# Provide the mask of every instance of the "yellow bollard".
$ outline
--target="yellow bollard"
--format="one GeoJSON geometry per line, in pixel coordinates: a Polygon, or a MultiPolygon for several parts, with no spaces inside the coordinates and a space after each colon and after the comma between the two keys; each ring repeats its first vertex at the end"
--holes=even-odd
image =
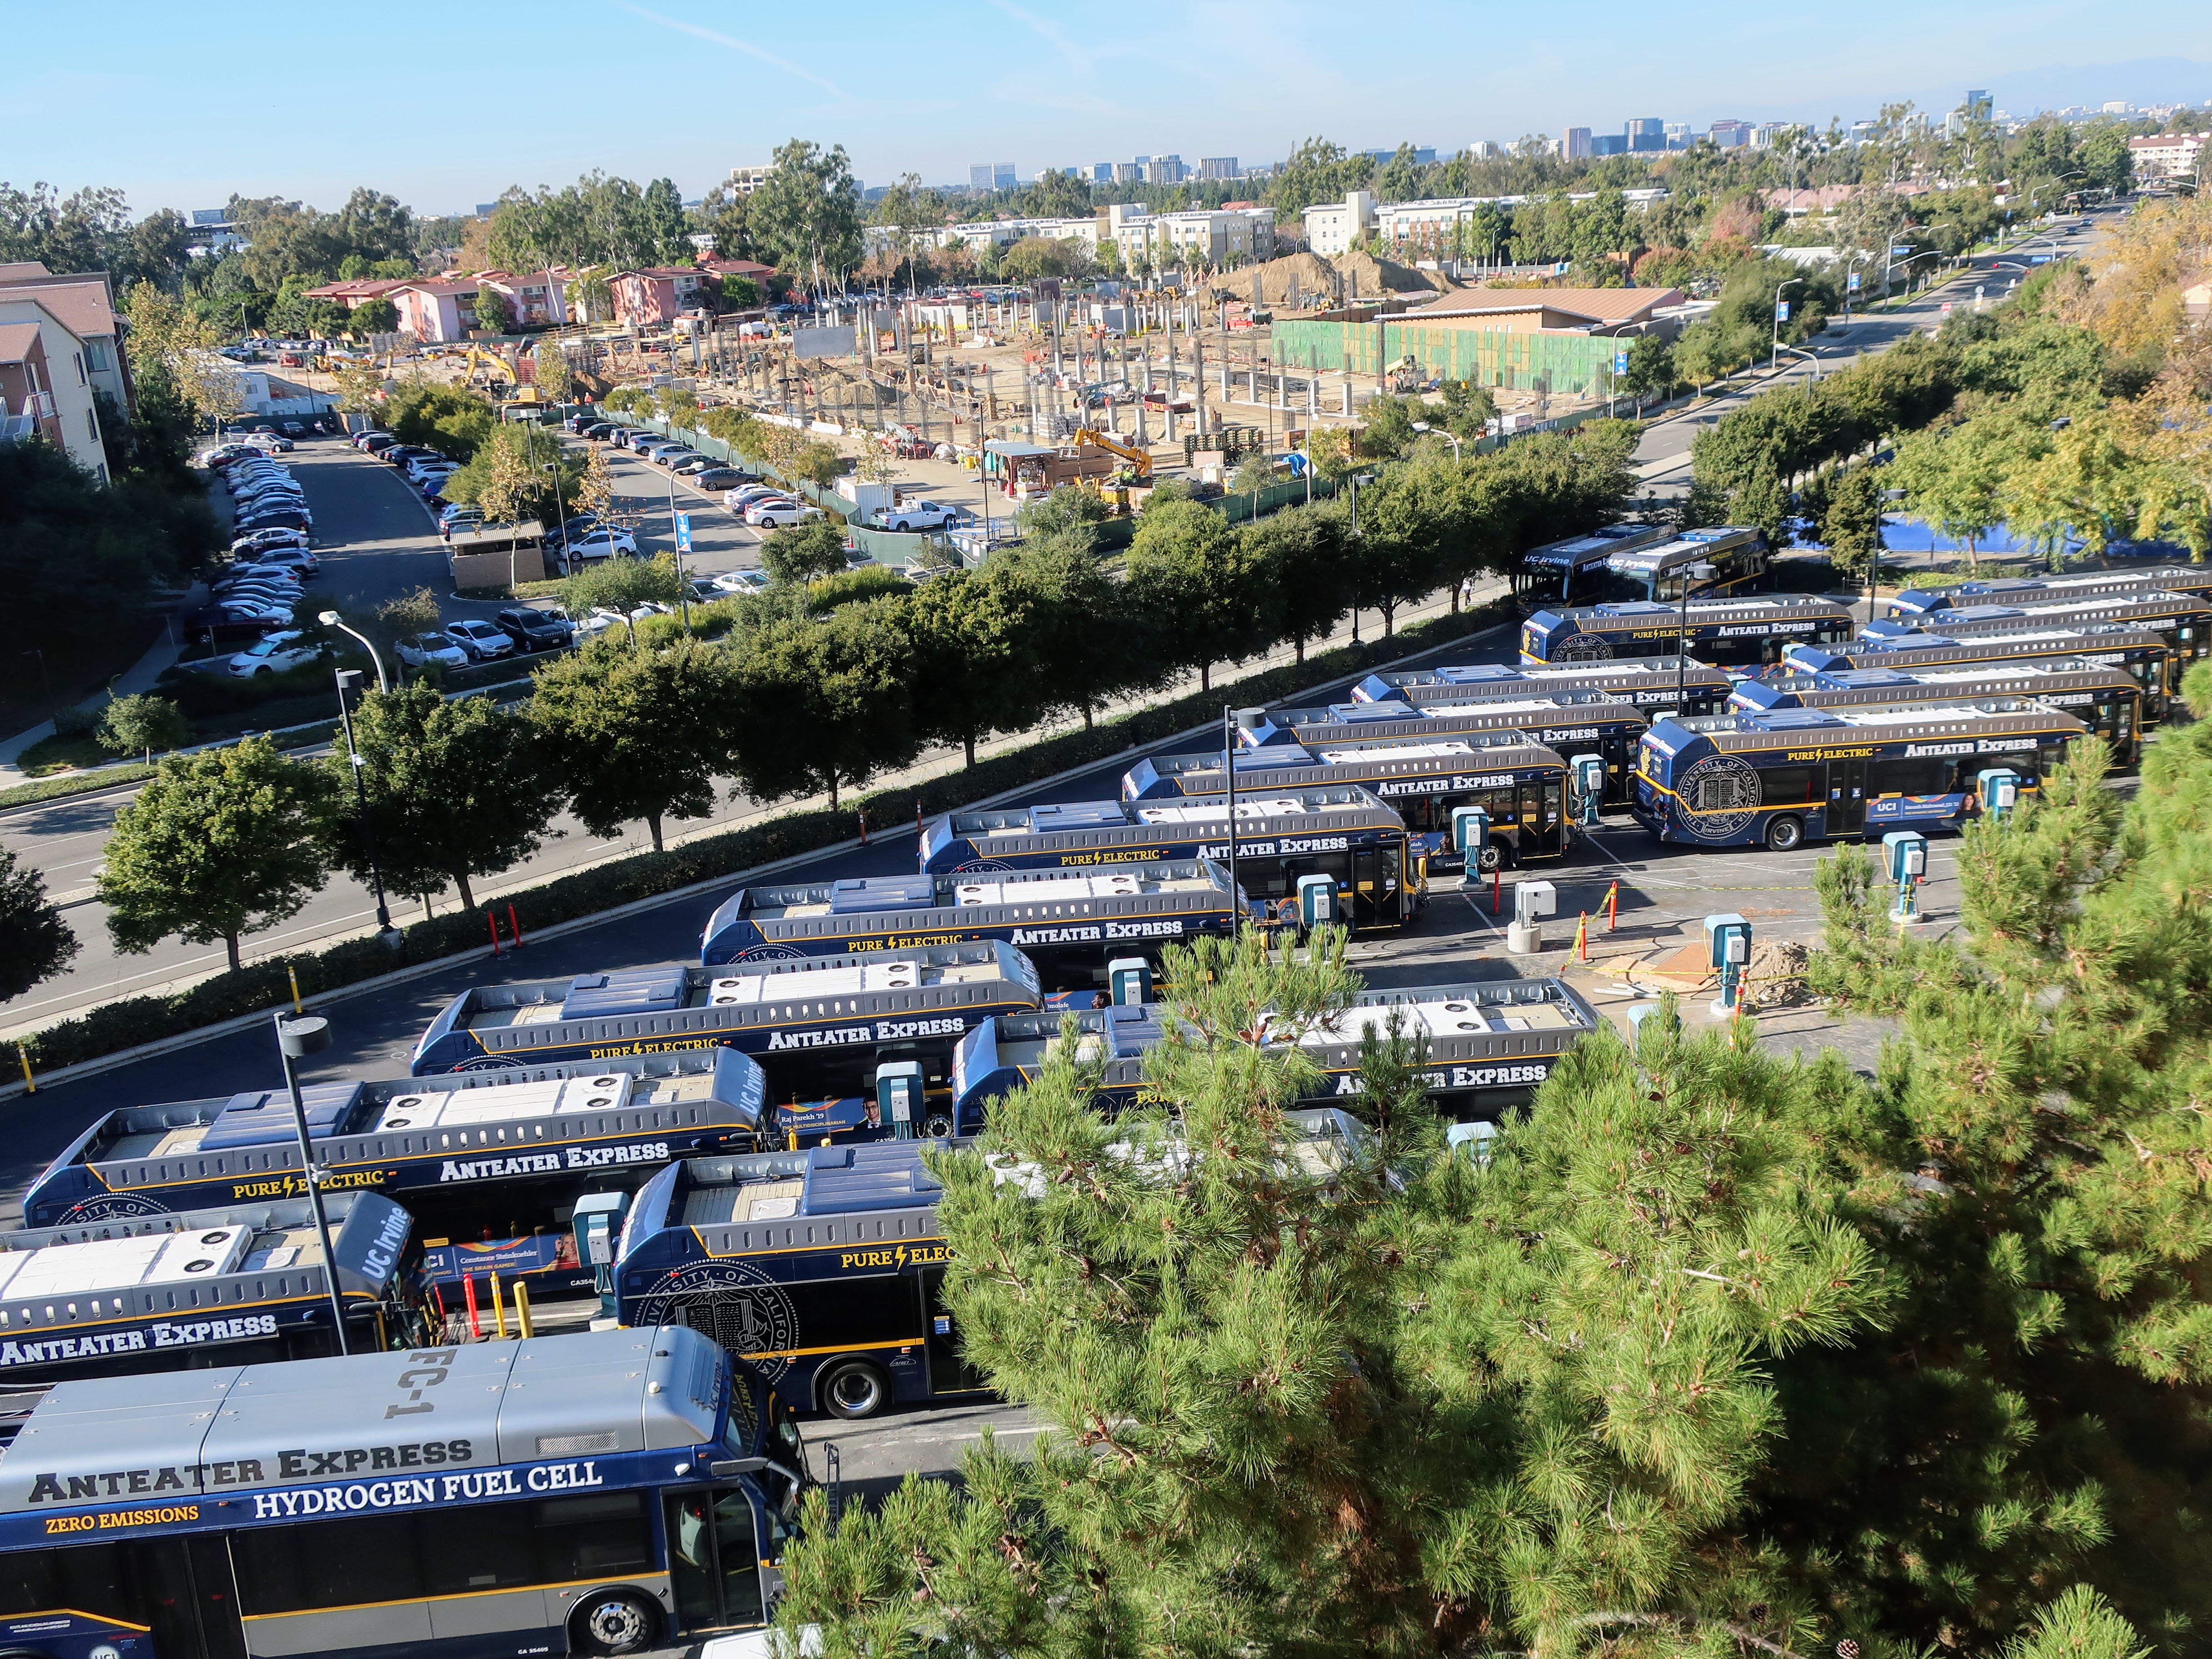
{"type": "Polygon", "coordinates": [[[518,1281],[514,1287],[515,1309],[519,1334],[524,1340],[532,1338],[534,1334],[526,1285],[518,1281]]]}
{"type": "Polygon", "coordinates": [[[289,981],[291,995],[296,1016],[303,1012],[303,1007],[295,966],[288,961],[287,965],[288,977],[289,981]]]}
{"type": "Polygon", "coordinates": [[[23,1045],[18,1044],[18,1053],[27,1086],[27,1092],[34,1094],[37,1091],[37,1085],[27,1055],[27,1048],[23,1045]]]}
{"type": "Polygon", "coordinates": [[[490,1297],[497,1339],[505,1340],[508,1335],[504,1303],[502,1298],[498,1274],[495,1272],[489,1274],[490,1297]]]}

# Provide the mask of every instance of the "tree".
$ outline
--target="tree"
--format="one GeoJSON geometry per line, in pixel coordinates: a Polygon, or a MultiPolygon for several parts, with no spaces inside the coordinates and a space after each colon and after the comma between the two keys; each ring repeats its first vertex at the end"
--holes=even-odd
{"type": "Polygon", "coordinates": [[[773,264],[803,276],[811,287],[837,283],[859,262],[861,250],[860,190],[842,144],[825,151],[810,141],[793,139],[776,149],[770,174],[748,201],[746,218],[755,244],[773,264]]]}
{"type": "Polygon", "coordinates": [[[115,947],[138,955],[173,935],[195,945],[222,941],[231,970],[240,967],[239,940],[243,934],[268,928],[296,915],[328,879],[331,790],[321,769],[288,760],[264,735],[230,747],[163,759],[155,776],[116,817],[97,886],[115,947]]]}
{"type": "Polygon", "coordinates": [[[916,647],[912,681],[927,690],[916,707],[921,732],[927,740],[959,743],[968,768],[975,765],[975,741],[988,731],[1025,731],[1041,717],[1042,665],[1031,656],[1031,618],[1022,585],[994,572],[954,571],[939,575],[915,590],[908,603],[906,624],[916,647]]]}
{"type": "Polygon", "coordinates": [[[535,468],[526,457],[525,446],[512,427],[496,429],[490,443],[478,458],[483,463],[483,477],[477,493],[477,503],[489,523],[515,524],[532,510],[541,486],[535,468]]]}
{"type": "Polygon", "coordinates": [[[1112,516],[1112,510],[1099,492],[1066,483],[1041,496],[1034,497],[1018,509],[1017,520],[1024,534],[1034,538],[1051,537],[1070,529],[1102,522],[1112,516]]]}
{"type": "Polygon", "coordinates": [[[1364,422],[1360,434],[1361,453],[1371,459],[1396,459],[1411,447],[1417,435],[1411,428],[1414,419],[1426,417],[1426,406],[1401,397],[1379,393],[1364,405],[1364,422]]]}
{"type": "Polygon", "coordinates": [[[1268,644],[1258,581],[1246,548],[1222,515],[1194,501],[1149,502],[1127,556],[1128,605],[1156,641],[1158,658],[1177,668],[1198,670],[1202,690],[1209,689],[1212,664],[1248,657],[1268,644]]]}
{"type": "MultiPolygon", "coordinates": [[[[398,641],[439,629],[443,613],[437,595],[427,586],[420,587],[382,602],[375,609],[368,630],[384,649],[387,660],[393,656],[398,641]]],[[[404,665],[398,671],[404,678],[404,665]]]]}
{"type": "Polygon", "coordinates": [[[451,882],[465,910],[474,908],[472,878],[501,873],[534,854],[543,843],[562,802],[556,769],[531,721],[484,697],[446,698],[420,681],[389,693],[372,691],[362,698],[353,717],[353,739],[364,763],[357,772],[368,807],[365,823],[350,759],[342,745],[329,756],[337,860],[366,884],[373,860],[388,890],[424,901],[451,882]]]}
{"type": "Polygon", "coordinates": [[[764,799],[824,790],[835,811],[842,786],[861,788],[878,770],[909,762],[921,744],[910,675],[916,647],[901,601],[878,599],[841,605],[823,620],[773,623],[757,635],[743,669],[743,709],[734,739],[739,771],[750,793],[764,799]]]}
{"type": "Polygon", "coordinates": [[[734,309],[746,309],[758,307],[762,301],[759,284],[754,278],[743,273],[725,273],[720,283],[722,300],[726,306],[734,309]]]}
{"type": "Polygon", "coordinates": [[[1883,514],[1886,506],[1883,485],[1870,463],[1845,467],[1835,479],[1827,507],[1820,520],[1820,534],[1838,573],[1872,580],[1882,548],[1883,514]]]}
{"type": "Polygon", "coordinates": [[[848,568],[842,533],[826,520],[816,520],[773,531],[762,542],[762,565],[773,581],[800,586],[817,579],[839,573],[848,568]]]}
{"type": "Polygon", "coordinates": [[[198,419],[210,422],[232,418],[243,408],[244,386],[240,377],[214,351],[219,341],[215,331],[179,301],[159,291],[149,283],[142,283],[131,290],[127,304],[133,368],[143,382],[148,375],[157,375],[167,389],[198,419]]]}
{"type": "Polygon", "coordinates": [[[153,764],[153,750],[180,748],[191,737],[189,722],[177,702],[147,692],[115,697],[101,714],[100,740],[111,752],[120,754],[143,753],[149,765],[153,764]]]}
{"type": "Polygon", "coordinates": [[[1124,589],[1106,576],[1088,527],[1078,525],[1042,534],[1033,532],[1017,547],[993,551],[988,564],[994,578],[1014,584],[1030,619],[1030,657],[1037,665],[1037,692],[1046,713],[1063,709],[1080,713],[1085,729],[1092,728],[1097,710],[1120,690],[1161,686],[1173,678],[1177,667],[1161,662],[1149,633],[1136,623],[1124,589]]]}
{"type": "Polygon", "coordinates": [[[601,607],[629,612],[647,600],[675,605],[684,592],[673,553],[663,553],[648,559],[612,558],[591,563],[563,580],[560,592],[562,605],[571,617],[581,617],[601,607]]]}
{"type": "Polygon", "coordinates": [[[1359,536],[1347,548],[1353,599],[1358,606],[1383,611],[1386,637],[1391,633],[1397,607],[1435,589],[1442,582],[1448,544],[1458,537],[1455,498],[1461,464],[1447,460],[1402,465],[1388,469],[1376,485],[1361,494],[1359,536]]]}
{"type": "Polygon", "coordinates": [[[612,839],[627,822],[645,821],[656,854],[664,850],[664,820],[704,817],[714,805],[714,778],[727,774],[731,758],[730,717],[737,685],[729,652],[686,638],[655,650],[633,650],[627,642],[606,639],[538,668],[529,715],[556,762],[577,817],[597,836],[612,839]]]}
{"type": "Polygon", "coordinates": [[[574,384],[574,375],[565,355],[556,343],[549,339],[541,340],[532,353],[532,380],[542,396],[553,403],[565,403],[568,400],[574,384]]]}
{"type": "Polygon", "coordinates": [[[1638,400],[1639,406],[1646,399],[1662,397],[1672,390],[1678,379],[1672,343],[1661,335],[1649,333],[1638,336],[1629,345],[1627,371],[1621,380],[1621,387],[1638,400]]]}
{"type": "Polygon", "coordinates": [[[46,895],[42,872],[21,863],[15,852],[0,848],[0,1001],[10,1000],[66,969],[80,951],[80,942],[46,895]]]}
{"type": "Polygon", "coordinates": [[[1498,412],[1495,398],[1488,389],[1473,380],[1443,381],[1442,387],[1443,407],[1440,425],[1470,446],[1486,436],[1498,412]]]}
{"type": "Polygon", "coordinates": [[[1349,527],[1347,513],[1330,502],[1313,507],[1289,507],[1245,528],[1246,555],[1258,571],[1260,589],[1270,597],[1267,631],[1274,639],[1291,641],[1301,664],[1310,642],[1327,638],[1350,608],[1351,589],[1346,550],[1349,527]]]}
{"type": "Polygon", "coordinates": [[[615,481],[607,460],[605,446],[595,443],[590,445],[574,498],[578,510],[604,518],[611,512],[616,495],[615,481]]]}
{"type": "Polygon", "coordinates": [[[374,334],[397,332],[400,325],[397,306],[389,299],[379,297],[363,301],[346,314],[343,325],[345,331],[360,340],[374,334]]]}

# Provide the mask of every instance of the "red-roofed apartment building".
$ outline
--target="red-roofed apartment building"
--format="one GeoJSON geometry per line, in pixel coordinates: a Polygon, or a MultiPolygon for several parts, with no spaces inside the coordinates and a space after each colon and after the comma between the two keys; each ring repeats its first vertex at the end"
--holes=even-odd
{"type": "Polygon", "coordinates": [[[342,280],[306,291],[305,297],[323,300],[339,305],[349,313],[373,299],[387,299],[400,288],[408,286],[415,278],[361,278],[342,280]]]}
{"type": "Polygon", "coordinates": [[[478,284],[474,279],[459,280],[432,279],[404,283],[386,295],[398,312],[400,328],[424,343],[464,341],[476,325],[475,302],[478,284]]]}
{"type": "Polygon", "coordinates": [[[568,321],[563,285],[574,273],[556,268],[518,275],[500,270],[479,271],[475,278],[480,287],[493,289],[506,297],[513,324],[518,327],[563,326],[568,321]]]}
{"type": "Polygon", "coordinates": [[[130,413],[134,399],[120,338],[120,328],[107,276],[102,271],[55,275],[37,261],[0,264],[0,299],[36,298],[79,340],[89,382],[109,397],[122,412],[130,413]]]}
{"type": "Polygon", "coordinates": [[[109,475],[94,399],[94,386],[82,341],[33,290],[33,295],[0,296],[0,443],[41,437],[106,483],[109,475]]]}
{"type": "Polygon", "coordinates": [[[653,267],[619,272],[608,280],[614,319],[619,325],[634,327],[669,322],[699,302],[695,295],[708,274],[698,268],[653,267]]]}

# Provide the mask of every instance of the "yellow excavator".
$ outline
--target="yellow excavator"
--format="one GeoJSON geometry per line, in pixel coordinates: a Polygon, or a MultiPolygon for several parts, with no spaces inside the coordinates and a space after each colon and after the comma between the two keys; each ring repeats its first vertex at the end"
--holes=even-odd
{"type": "Polygon", "coordinates": [[[1091,444],[1122,459],[1139,480],[1149,479],[1152,471],[1152,459],[1148,453],[1121,442],[1095,428],[1082,428],[1072,434],[1072,441],[1078,445],[1091,444]]]}

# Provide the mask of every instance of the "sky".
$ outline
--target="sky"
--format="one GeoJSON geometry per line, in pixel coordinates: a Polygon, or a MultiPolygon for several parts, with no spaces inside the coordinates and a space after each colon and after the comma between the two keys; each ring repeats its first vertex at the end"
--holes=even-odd
{"type": "Polygon", "coordinates": [[[872,0],[768,7],[726,0],[483,0],[455,8],[86,0],[14,8],[0,181],[121,186],[135,211],[218,206],[234,191],[335,207],[359,183],[389,191],[422,213],[465,212],[511,185],[563,184],[593,168],[639,179],[672,176],[688,200],[793,136],[845,146],[858,176],[872,185],[914,171],[929,183],[964,182],[972,162],[1012,162],[1024,179],[1042,168],[1164,153],[1271,162],[1315,134],[1358,149],[1410,142],[1448,155],[1471,142],[1584,126],[1616,132],[1626,118],[1851,121],[1905,98],[1941,115],[1972,86],[2014,112],[2090,101],[2212,101],[2212,8],[2197,0],[2089,5],[2075,0],[1879,0],[1846,9],[1739,0],[1581,0],[1572,7],[1419,0],[1351,9],[1336,0],[1182,0],[1161,7],[1074,8],[1039,0],[872,0]]]}

